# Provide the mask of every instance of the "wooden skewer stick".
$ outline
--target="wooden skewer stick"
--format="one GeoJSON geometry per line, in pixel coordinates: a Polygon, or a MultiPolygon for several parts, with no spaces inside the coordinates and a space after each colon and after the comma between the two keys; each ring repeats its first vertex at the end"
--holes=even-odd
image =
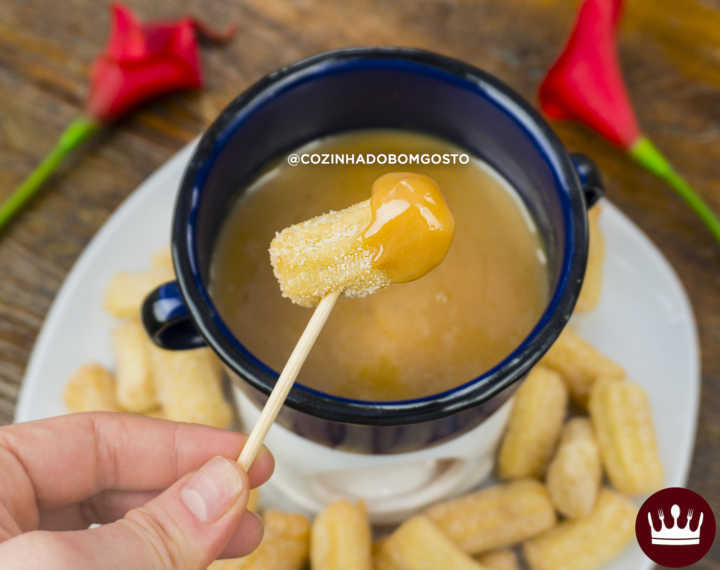
{"type": "Polygon", "coordinates": [[[249,471],[259,452],[268,431],[276,418],[306,359],[334,306],[340,294],[339,290],[329,294],[323,298],[317,306],[291,354],[276,383],[264,407],[256,424],[253,428],[238,459],[238,461],[245,471],[249,471]]]}

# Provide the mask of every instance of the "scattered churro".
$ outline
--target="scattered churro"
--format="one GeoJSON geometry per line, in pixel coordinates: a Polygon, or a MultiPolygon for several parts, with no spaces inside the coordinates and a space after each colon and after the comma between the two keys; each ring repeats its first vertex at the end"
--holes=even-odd
{"type": "Polygon", "coordinates": [[[464,551],[473,554],[480,553],[512,545],[531,537],[554,526],[556,522],[556,515],[547,490],[542,484],[535,480],[521,480],[506,484],[493,486],[461,497],[437,504],[426,511],[426,515],[456,544],[464,551]]]}
{"type": "Polygon", "coordinates": [[[634,538],[635,519],[637,508],[625,497],[619,493],[608,489],[602,489],[593,510],[588,516],[578,519],[568,520],[524,544],[523,551],[531,570],[557,570],[561,568],[571,568],[579,570],[595,570],[618,555],[634,538]]]}
{"type": "Polygon", "coordinates": [[[571,327],[566,327],[542,359],[540,364],[558,372],[567,384],[573,401],[583,407],[587,406],[589,396],[595,382],[599,377],[621,379],[625,377],[625,372],[624,368],[603,354],[582,338],[571,327]]]}
{"type": "Polygon", "coordinates": [[[591,394],[589,408],[604,467],[613,486],[622,492],[632,495],[654,492],[663,486],[664,474],[658,450],[647,392],[640,386],[632,382],[600,379],[596,384],[591,394]]]}
{"type": "Polygon", "coordinates": [[[317,515],[312,525],[311,538],[311,567],[316,570],[372,570],[372,541],[370,524],[365,506],[362,502],[353,502],[344,499],[332,503],[324,510],[317,515]]]}
{"type": "Polygon", "coordinates": [[[65,404],[69,411],[74,412],[101,411],[121,411],[116,396],[116,383],[112,373],[98,363],[88,363],[77,369],[66,384],[63,395],[65,404]]]}
{"type": "Polygon", "coordinates": [[[568,396],[565,384],[558,374],[544,367],[538,366],[531,371],[521,387],[517,390],[506,433],[500,449],[498,460],[498,471],[501,479],[518,479],[528,477],[538,477],[542,475],[552,454],[561,431],[566,412],[568,396]]]}
{"type": "Polygon", "coordinates": [[[598,447],[590,421],[586,418],[574,418],[565,425],[560,443],[553,459],[548,467],[546,481],[553,503],[559,512],[569,518],[578,518],[590,513],[595,503],[602,479],[602,469],[598,447]]]}

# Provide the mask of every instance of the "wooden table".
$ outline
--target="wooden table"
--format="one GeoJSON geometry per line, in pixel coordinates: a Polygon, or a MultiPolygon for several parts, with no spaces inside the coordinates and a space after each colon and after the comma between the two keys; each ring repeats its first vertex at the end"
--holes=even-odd
{"type": "MultiPolygon", "coordinates": [[[[170,95],[123,121],[74,161],[74,166],[57,177],[0,239],[0,424],[11,421],[25,365],[50,303],[81,250],[124,198],[178,149],[202,131],[230,99],[268,71],[320,51],[347,46],[388,44],[421,47],[467,60],[497,75],[533,102],[540,79],[562,45],[573,19],[574,0],[426,1],[317,3],[311,2],[196,0],[188,1],[129,2],[143,18],[173,18],[185,10],[222,26],[237,21],[240,32],[231,46],[202,50],[207,87],[203,92],[170,95]]],[[[629,0],[620,38],[620,56],[629,87],[643,128],[714,207],[720,212],[720,0],[629,0]]],[[[63,128],[81,112],[89,64],[106,40],[109,14],[103,1],[3,0],[0,21],[0,199],[30,171],[63,128]]],[[[622,209],[653,239],[677,270],[693,302],[702,346],[703,389],[698,436],[689,486],[704,495],[720,512],[720,250],[694,217],[666,187],[598,137],[579,127],[558,123],[557,130],[569,148],[592,156],[603,170],[609,198],[622,209]]],[[[720,568],[720,541],[697,568],[720,568]]]]}

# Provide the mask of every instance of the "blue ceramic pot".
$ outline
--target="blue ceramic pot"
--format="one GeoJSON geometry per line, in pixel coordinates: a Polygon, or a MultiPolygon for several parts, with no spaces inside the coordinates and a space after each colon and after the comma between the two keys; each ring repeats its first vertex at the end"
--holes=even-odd
{"type": "Polygon", "coordinates": [[[267,162],[315,138],[353,129],[394,128],[425,132],[447,139],[487,161],[513,185],[534,217],[545,242],[552,285],[550,302],[533,330],[513,352],[490,370],[479,370],[477,377],[451,390],[414,400],[386,402],[362,401],[337,397],[297,384],[291,391],[279,421],[294,432],[321,443],[362,452],[387,453],[416,450],[461,434],[482,422],[510,396],[517,383],[549,348],[569,319],[581,287],[587,259],[587,208],[602,192],[598,174],[589,160],[579,155],[570,156],[546,122],[526,101],[495,77],[460,61],[420,50],[392,48],[365,48],[326,52],[268,75],[231,102],[203,136],[187,167],[178,193],[172,232],[172,251],[177,281],[158,288],[145,302],[142,318],[149,333],[158,344],[168,349],[188,349],[208,344],[237,378],[238,384],[259,406],[272,388],[278,374],[250,353],[224,322],[208,292],[208,276],[214,244],[225,217],[240,193],[267,162]]]}

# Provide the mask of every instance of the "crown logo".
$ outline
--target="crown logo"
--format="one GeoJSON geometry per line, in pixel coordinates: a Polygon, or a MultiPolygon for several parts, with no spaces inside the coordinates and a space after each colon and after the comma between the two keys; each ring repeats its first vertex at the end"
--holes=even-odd
{"type": "Polygon", "coordinates": [[[662,509],[658,509],[658,516],[662,525],[661,531],[655,531],[651,515],[648,511],[648,518],[651,534],[651,543],[654,545],[698,545],[700,542],[700,532],[703,521],[703,514],[701,511],[698,521],[697,529],[693,532],[690,528],[690,524],[694,513],[694,509],[689,509],[686,514],[686,521],[684,527],[680,528],[678,524],[681,511],[680,507],[676,503],[670,508],[670,513],[674,523],[670,526],[665,525],[665,516],[662,509]]]}

